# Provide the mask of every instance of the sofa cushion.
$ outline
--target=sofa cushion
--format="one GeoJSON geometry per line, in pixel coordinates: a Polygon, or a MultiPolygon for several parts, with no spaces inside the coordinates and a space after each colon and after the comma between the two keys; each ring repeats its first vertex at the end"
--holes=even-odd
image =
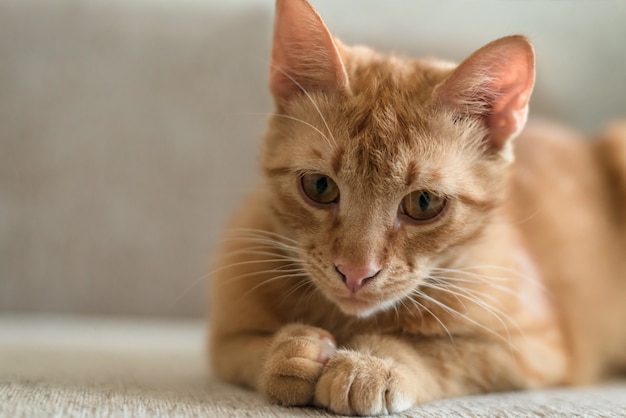
{"type": "MultiPolygon", "coordinates": [[[[286,408],[268,404],[261,396],[251,391],[223,383],[213,377],[206,364],[204,322],[195,320],[142,320],[91,318],[0,316],[0,418],[45,416],[80,417],[158,416],[179,417],[197,416],[210,417],[319,417],[332,415],[315,408],[286,408]]],[[[448,417],[528,417],[532,416],[587,417],[622,417],[626,415],[626,382],[615,382],[594,387],[569,389],[565,388],[514,393],[493,394],[443,400],[419,406],[396,416],[407,417],[443,416],[448,417]]]]}

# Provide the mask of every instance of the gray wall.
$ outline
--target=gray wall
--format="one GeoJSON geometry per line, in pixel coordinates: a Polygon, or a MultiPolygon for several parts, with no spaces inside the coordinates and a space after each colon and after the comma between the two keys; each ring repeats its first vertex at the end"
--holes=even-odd
{"type": "MultiPolygon", "coordinates": [[[[0,311],[166,315],[196,315],[204,312],[205,280],[214,243],[227,218],[256,176],[257,145],[271,104],[266,88],[273,2],[269,0],[56,0],[0,0],[0,311]]],[[[626,111],[626,1],[511,1],[319,0],[313,1],[334,33],[349,43],[364,43],[409,55],[434,55],[458,60],[492,39],[514,33],[525,33],[535,42],[538,59],[537,85],[532,113],[557,119],[589,133],[626,111]]]]}

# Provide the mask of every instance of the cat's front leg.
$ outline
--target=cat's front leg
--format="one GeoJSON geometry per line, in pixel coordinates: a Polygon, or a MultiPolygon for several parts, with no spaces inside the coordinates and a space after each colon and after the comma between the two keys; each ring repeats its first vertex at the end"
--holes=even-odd
{"type": "Polygon", "coordinates": [[[291,324],[285,326],[277,332],[268,350],[268,354],[259,381],[259,389],[270,401],[287,406],[308,405],[312,403],[317,383],[324,367],[335,351],[335,341],[331,334],[320,328],[299,324],[291,324]]]}
{"type": "Polygon", "coordinates": [[[496,338],[477,335],[466,337],[454,337],[454,341],[445,337],[394,336],[377,334],[357,336],[351,340],[345,349],[340,349],[333,355],[324,368],[317,384],[314,401],[318,405],[344,415],[377,415],[400,412],[418,404],[443,398],[498,391],[513,390],[551,385],[561,382],[567,364],[562,348],[549,330],[535,335],[529,332],[522,337],[505,342],[496,338]]]}

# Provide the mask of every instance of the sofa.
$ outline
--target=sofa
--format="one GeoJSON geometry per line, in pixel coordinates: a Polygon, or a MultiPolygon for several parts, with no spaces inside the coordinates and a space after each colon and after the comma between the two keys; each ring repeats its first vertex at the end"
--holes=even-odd
{"type": "MultiPolygon", "coordinates": [[[[64,416],[193,416],[238,417],[327,416],[327,412],[313,408],[286,408],[270,405],[254,392],[222,383],[213,376],[206,362],[206,286],[213,248],[231,213],[259,174],[256,163],[258,143],[273,103],[266,89],[274,1],[270,0],[0,0],[0,417],[64,416]]],[[[626,3],[619,0],[562,2],[478,0],[474,2],[410,0],[344,0],[340,2],[312,0],[332,31],[347,43],[361,43],[406,55],[434,55],[457,61],[494,38],[520,32],[532,39],[537,51],[537,84],[531,104],[531,118],[549,118],[589,135],[609,121],[626,115],[626,56],[622,45],[626,35],[626,3]]],[[[398,416],[516,416],[626,416],[626,382],[618,380],[584,388],[565,388],[449,399],[420,406],[398,416]]]]}

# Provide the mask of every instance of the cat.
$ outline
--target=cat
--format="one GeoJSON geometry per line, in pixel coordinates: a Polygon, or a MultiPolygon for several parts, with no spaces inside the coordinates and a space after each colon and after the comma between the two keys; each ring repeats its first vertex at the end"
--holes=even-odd
{"type": "Polygon", "coordinates": [[[345,415],[374,415],[398,412],[431,400],[481,393],[593,382],[626,366],[626,124],[617,124],[592,143],[556,125],[530,125],[524,130],[534,78],[534,48],[524,36],[506,36],[480,48],[459,65],[433,59],[414,60],[380,54],[362,45],[349,47],[334,38],[307,0],[277,0],[269,85],[276,106],[261,148],[262,178],[225,233],[210,286],[210,353],[214,370],[222,379],[256,389],[272,402],[288,406],[314,405],[345,415]]]}

